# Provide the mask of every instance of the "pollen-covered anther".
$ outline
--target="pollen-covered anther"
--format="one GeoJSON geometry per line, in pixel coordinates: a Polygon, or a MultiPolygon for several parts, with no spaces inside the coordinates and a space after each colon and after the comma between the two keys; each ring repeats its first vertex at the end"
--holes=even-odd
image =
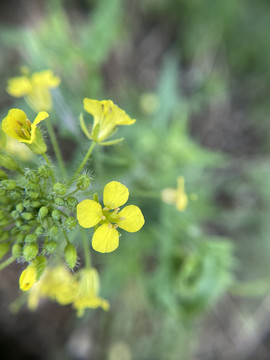
{"type": "Polygon", "coordinates": [[[112,227],[116,229],[119,227],[117,224],[114,224],[112,227]]]}
{"type": "Polygon", "coordinates": [[[103,220],[107,219],[106,218],[104,215],[100,218],[103,220]]]}
{"type": "Polygon", "coordinates": [[[111,228],[113,228],[113,225],[110,223],[108,223],[108,227],[111,228]]]}
{"type": "Polygon", "coordinates": [[[110,210],[110,208],[106,207],[104,207],[103,210],[106,211],[110,210]]]}
{"type": "Polygon", "coordinates": [[[125,217],[119,217],[118,220],[122,220],[121,221],[125,220],[125,217]]]}

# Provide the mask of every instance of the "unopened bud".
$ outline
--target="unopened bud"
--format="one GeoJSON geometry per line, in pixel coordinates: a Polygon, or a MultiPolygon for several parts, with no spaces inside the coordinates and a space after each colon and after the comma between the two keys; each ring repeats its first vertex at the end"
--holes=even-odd
{"type": "Polygon", "coordinates": [[[65,195],[65,194],[67,190],[67,186],[65,184],[61,183],[57,182],[59,183],[55,183],[53,187],[53,189],[55,193],[56,194],[62,196],[60,195],[65,195]]]}
{"type": "Polygon", "coordinates": [[[77,199],[74,197],[68,197],[66,200],[67,206],[72,209],[76,207],[78,203],[77,199]]]}
{"type": "Polygon", "coordinates": [[[72,244],[67,244],[65,248],[64,253],[65,260],[70,269],[73,269],[75,267],[77,259],[77,252],[75,248],[72,244]]]}
{"type": "Polygon", "coordinates": [[[52,173],[53,173],[51,168],[47,165],[43,165],[38,168],[38,174],[39,176],[44,178],[46,179],[50,177],[51,177],[52,173]]]}
{"type": "Polygon", "coordinates": [[[65,202],[63,198],[59,197],[56,197],[54,201],[54,203],[58,206],[64,206],[65,202]]]}
{"type": "Polygon", "coordinates": [[[21,217],[25,220],[31,220],[33,218],[33,214],[29,212],[23,212],[21,215],[21,217]]]}
{"type": "Polygon", "coordinates": [[[22,213],[24,209],[23,203],[18,203],[16,206],[16,210],[20,213],[22,213]]]}
{"type": "Polygon", "coordinates": [[[49,211],[49,210],[46,206],[42,206],[39,210],[38,215],[40,219],[41,217],[41,219],[47,216],[47,215],[49,211]]]}
{"type": "Polygon", "coordinates": [[[49,253],[49,254],[53,253],[56,249],[57,245],[56,241],[52,241],[46,240],[44,244],[44,247],[45,251],[49,253]]]}
{"type": "Polygon", "coordinates": [[[1,166],[7,169],[12,171],[16,171],[20,169],[20,167],[18,163],[11,157],[5,153],[6,154],[0,154],[0,166],[1,166]]]}
{"type": "Polygon", "coordinates": [[[42,227],[44,226],[38,226],[35,230],[35,234],[38,236],[42,235],[45,231],[46,230],[42,227]]]}
{"type": "Polygon", "coordinates": [[[51,214],[52,218],[56,221],[60,220],[61,216],[61,212],[59,210],[55,209],[54,209],[51,214]]]}
{"type": "Polygon", "coordinates": [[[32,191],[34,190],[31,190],[27,191],[28,198],[29,197],[32,199],[37,199],[39,196],[38,192],[32,191]]]}
{"type": "Polygon", "coordinates": [[[16,187],[16,182],[14,180],[8,179],[6,180],[2,180],[0,183],[0,188],[2,188],[6,190],[14,190],[16,187]]]}
{"type": "Polygon", "coordinates": [[[26,235],[25,239],[25,243],[27,244],[31,244],[34,243],[36,239],[36,235],[34,234],[30,234],[26,235]]]}
{"type": "Polygon", "coordinates": [[[0,246],[0,260],[4,257],[9,250],[10,246],[10,243],[1,243],[0,246]]]}
{"type": "Polygon", "coordinates": [[[55,226],[53,226],[49,228],[48,233],[50,237],[54,237],[58,235],[59,232],[58,227],[54,225],[55,226]]]}
{"type": "Polygon", "coordinates": [[[65,225],[68,231],[69,231],[76,227],[77,223],[77,220],[73,217],[72,216],[68,217],[65,221],[65,225]]]}
{"type": "Polygon", "coordinates": [[[21,257],[22,255],[22,250],[23,248],[21,244],[15,243],[12,247],[12,256],[16,258],[17,259],[21,257]]]}
{"type": "Polygon", "coordinates": [[[91,180],[89,176],[85,174],[83,174],[79,176],[78,177],[76,180],[76,184],[78,189],[83,190],[85,190],[90,186],[91,180]]]}
{"type": "Polygon", "coordinates": [[[39,208],[41,205],[40,201],[36,200],[35,200],[31,202],[31,207],[34,208],[39,208]]]}
{"type": "Polygon", "coordinates": [[[26,245],[23,250],[23,256],[26,262],[28,262],[35,258],[37,256],[38,252],[38,248],[37,244],[28,244],[30,245],[26,245]]]}
{"type": "Polygon", "coordinates": [[[24,175],[26,178],[27,179],[32,182],[34,183],[38,183],[39,181],[39,179],[36,173],[33,171],[29,169],[27,169],[24,174],[24,175]]]}

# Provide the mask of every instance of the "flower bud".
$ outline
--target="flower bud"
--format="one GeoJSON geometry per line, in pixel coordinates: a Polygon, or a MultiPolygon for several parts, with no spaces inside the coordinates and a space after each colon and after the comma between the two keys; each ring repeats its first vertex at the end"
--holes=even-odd
{"type": "Polygon", "coordinates": [[[56,221],[60,220],[61,216],[61,212],[59,210],[55,209],[54,209],[51,214],[52,218],[56,221]]]}
{"type": "Polygon", "coordinates": [[[47,253],[51,254],[52,253],[56,250],[57,245],[56,241],[48,240],[46,240],[44,244],[44,249],[47,253]]]}
{"type": "Polygon", "coordinates": [[[33,263],[36,267],[37,275],[37,280],[39,280],[39,279],[43,273],[45,269],[47,264],[47,260],[45,256],[37,256],[33,262],[33,263]]]}
{"type": "Polygon", "coordinates": [[[12,198],[15,199],[21,199],[21,193],[20,191],[15,189],[15,190],[10,191],[10,193],[9,193],[12,198]]]}
{"type": "Polygon", "coordinates": [[[18,163],[11,157],[5,153],[6,154],[0,154],[0,166],[1,166],[7,169],[12,171],[16,171],[20,169],[20,167],[18,163]]]}
{"type": "Polygon", "coordinates": [[[21,257],[22,255],[23,248],[21,244],[15,243],[12,247],[12,256],[16,258],[17,259],[21,257]]]}
{"type": "Polygon", "coordinates": [[[37,256],[38,252],[38,248],[37,244],[28,244],[30,245],[26,245],[23,250],[23,256],[26,262],[28,262],[35,258],[37,256]]]}
{"type": "Polygon", "coordinates": [[[16,182],[14,180],[8,179],[6,180],[2,180],[0,183],[0,188],[2,188],[6,190],[14,190],[16,187],[16,182]]]}
{"type": "Polygon", "coordinates": [[[40,201],[36,200],[31,202],[31,207],[34,208],[39,208],[41,205],[40,201]]]}
{"type": "Polygon", "coordinates": [[[20,202],[20,204],[19,202],[16,206],[16,210],[20,213],[22,213],[24,209],[23,205],[24,204],[20,202]]]}
{"type": "Polygon", "coordinates": [[[55,193],[56,194],[62,196],[60,195],[65,195],[65,194],[67,190],[67,186],[65,184],[61,183],[57,182],[59,183],[55,183],[53,187],[53,189],[55,193]]]}
{"type": "Polygon", "coordinates": [[[34,243],[36,239],[36,235],[34,234],[30,234],[26,235],[25,239],[25,243],[27,244],[31,244],[34,243]]]}
{"type": "Polygon", "coordinates": [[[72,244],[67,244],[65,248],[64,253],[65,260],[70,269],[73,269],[75,267],[77,259],[77,252],[75,248],[72,244]]]}
{"type": "Polygon", "coordinates": [[[9,250],[10,246],[10,243],[1,243],[0,246],[0,260],[4,257],[9,250]]]}
{"type": "Polygon", "coordinates": [[[19,280],[20,289],[23,291],[28,291],[33,285],[37,280],[37,272],[36,267],[34,264],[30,264],[22,273],[19,280]]]}
{"type": "Polygon", "coordinates": [[[39,176],[44,178],[47,179],[52,176],[53,171],[52,171],[51,167],[50,167],[47,165],[43,165],[38,168],[38,174],[39,176]]]}
{"type": "Polygon", "coordinates": [[[49,210],[46,206],[42,206],[39,210],[38,215],[40,219],[41,219],[47,216],[47,215],[49,211],[49,210]]]}
{"type": "Polygon", "coordinates": [[[34,190],[31,190],[27,191],[28,198],[29,197],[32,199],[37,199],[39,195],[38,192],[32,191],[34,190]]]}
{"type": "Polygon", "coordinates": [[[72,197],[68,197],[66,200],[67,206],[72,209],[76,207],[78,203],[78,202],[76,198],[71,196],[72,197]]]}
{"type": "Polygon", "coordinates": [[[90,186],[91,180],[89,176],[85,174],[81,174],[83,175],[78,176],[76,180],[76,184],[78,189],[83,190],[85,190],[90,186]]]}
{"type": "Polygon", "coordinates": [[[40,225],[41,226],[38,226],[35,230],[35,234],[38,236],[42,235],[45,231],[44,227],[40,225]]]}
{"type": "Polygon", "coordinates": [[[2,170],[0,170],[0,180],[8,179],[8,175],[2,170]]]}
{"type": "Polygon", "coordinates": [[[32,213],[28,212],[23,212],[21,215],[21,217],[25,220],[30,220],[34,217],[32,213]]]}
{"type": "Polygon", "coordinates": [[[4,231],[2,232],[1,232],[0,236],[0,240],[1,242],[4,241],[8,240],[10,236],[8,231],[4,231]]]}
{"type": "Polygon", "coordinates": [[[25,231],[26,232],[31,230],[32,226],[28,224],[25,224],[21,226],[20,229],[21,231],[25,231]]]}
{"type": "Polygon", "coordinates": [[[65,203],[64,199],[60,197],[56,197],[54,201],[54,203],[58,206],[64,206],[65,204],[65,203]]]}
{"type": "Polygon", "coordinates": [[[48,233],[50,237],[54,237],[58,235],[59,231],[57,226],[53,225],[55,226],[53,226],[48,229],[48,233]]]}
{"type": "Polygon", "coordinates": [[[19,219],[15,221],[15,225],[18,229],[19,228],[23,225],[23,221],[20,219],[19,219]]]}
{"type": "Polygon", "coordinates": [[[24,175],[26,178],[27,179],[31,182],[34,183],[38,183],[39,181],[39,179],[36,173],[33,171],[29,169],[27,169],[24,174],[24,175]]]}
{"type": "Polygon", "coordinates": [[[65,221],[65,225],[68,231],[69,231],[76,227],[77,223],[77,220],[73,217],[72,216],[68,217],[65,221]]]}
{"type": "Polygon", "coordinates": [[[31,200],[27,199],[26,198],[23,202],[23,204],[24,208],[28,209],[31,208],[31,200]]]}
{"type": "Polygon", "coordinates": [[[10,215],[12,215],[10,216],[14,219],[17,219],[20,215],[20,214],[17,210],[13,210],[10,215]]]}

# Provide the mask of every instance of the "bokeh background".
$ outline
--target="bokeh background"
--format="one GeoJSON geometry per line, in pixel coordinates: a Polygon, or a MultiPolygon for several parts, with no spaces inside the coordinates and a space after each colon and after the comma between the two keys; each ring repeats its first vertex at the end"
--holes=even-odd
{"type": "Polygon", "coordinates": [[[33,72],[51,68],[62,80],[60,87],[54,91],[54,110],[51,116],[66,161],[71,168],[78,164],[89,144],[80,130],[78,118],[83,109],[82,98],[111,99],[138,121],[133,127],[119,130],[126,139],[121,146],[95,149],[89,168],[95,177],[93,187],[101,188],[110,180],[121,180],[131,188],[131,200],[142,208],[146,221],[144,228],[136,235],[125,234],[117,252],[107,255],[93,254],[93,264],[101,273],[101,295],[111,302],[111,311],[88,311],[84,318],[78,319],[71,308],[44,301],[36,312],[31,313],[24,304],[19,310],[18,275],[24,264],[16,264],[0,272],[0,346],[2,359],[99,360],[269,360],[270,356],[270,238],[270,159],[270,85],[270,2],[266,0],[72,0],[8,0],[0,3],[0,113],[2,119],[10,107],[18,107],[32,114],[23,100],[11,98],[5,90],[8,78],[19,75],[22,66],[28,66],[33,72]],[[162,203],[160,191],[167,187],[175,188],[179,174],[184,176],[190,203],[184,212],[178,212],[173,205],[162,203]]]}

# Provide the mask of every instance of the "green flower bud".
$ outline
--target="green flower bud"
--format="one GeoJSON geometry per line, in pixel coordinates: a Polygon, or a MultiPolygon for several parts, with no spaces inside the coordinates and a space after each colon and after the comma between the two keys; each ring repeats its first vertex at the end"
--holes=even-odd
{"type": "Polygon", "coordinates": [[[49,210],[46,206],[42,206],[39,210],[38,215],[40,219],[41,217],[41,219],[47,216],[47,215],[49,211],[49,210]]]}
{"type": "Polygon", "coordinates": [[[64,199],[60,197],[56,197],[54,201],[54,203],[58,206],[64,206],[65,204],[65,203],[64,199]]]}
{"type": "Polygon", "coordinates": [[[42,235],[45,231],[44,227],[42,226],[38,226],[35,230],[35,234],[38,236],[42,235]]]}
{"type": "Polygon", "coordinates": [[[39,179],[36,173],[33,171],[29,169],[27,169],[24,174],[24,175],[26,178],[28,180],[33,183],[38,183],[39,181],[39,179]]]}
{"type": "Polygon", "coordinates": [[[72,244],[67,244],[64,250],[64,254],[65,260],[70,269],[73,269],[75,267],[77,259],[77,252],[75,248],[72,244]]]}
{"type": "Polygon", "coordinates": [[[23,250],[23,256],[26,262],[28,262],[32,260],[37,256],[38,252],[38,248],[37,244],[29,244],[25,246],[23,250]]]}
{"type": "Polygon", "coordinates": [[[7,179],[8,179],[8,175],[2,170],[0,170],[0,180],[7,179]]]}
{"type": "Polygon", "coordinates": [[[23,212],[21,215],[21,217],[25,220],[30,220],[34,217],[32,213],[28,212],[23,212]]]}
{"type": "Polygon", "coordinates": [[[57,226],[53,225],[55,226],[53,226],[48,229],[48,233],[50,237],[54,237],[58,235],[59,231],[57,226]]]}
{"type": "Polygon", "coordinates": [[[1,242],[4,241],[8,240],[10,236],[8,231],[3,231],[2,233],[1,231],[0,240],[1,242]]]}
{"type": "Polygon", "coordinates": [[[25,239],[25,243],[28,244],[34,243],[36,239],[36,235],[34,234],[29,234],[27,235],[26,235],[25,239]]]}
{"type": "Polygon", "coordinates": [[[13,190],[15,189],[17,184],[16,183],[14,180],[8,179],[6,180],[2,180],[0,183],[0,188],[2,188],[6,190],[13,190]]]}
{"type": "Polygon", "coordinates": [[[61,217],[61,212],[59,210],[55,209],[54,209],[51,214],[52,218],[56,221],[59,221],[61,217]]]}
{"type": "Polygon", "coordinates": [[[51,177],[53,173],[52,169],[47,165],[43,165],[38,168],[38,174],[39,176],[44,178],[47,179],[51,177]]]}
{"type": "Polygon", "coordinates": [[[13,210],[11,213],[11,217],[14,219],[17,219],[20,215],[20,214],[17,210],[13,210]]]}
{"type": "Polygon", "coordinates": [[[85,190],[90,186],[91,180],[89,176],[85,174],[81,174],[83,175],[78,176],[76,180],[76,184],[78,189],[83,190],[85,190]]]}
{"type": "Polygon", "coordinates": [[[6,255],[10,248],[10,243],[1,243],[0,246],[0,260],[6,255]]]}
{"type": "Polygon", "coordinates": [[[22,213],[24,209],[23,202],[22,204],[21,202],[16,205],[16,210],[20,213],[22,213]]]}
{"type": "Polygon", "coordinates": [[[50,254],[54,252],[56,249],[57,245],[56,241],[52,241],[46,240],[44,244],[44,248],[46,252],[50,254]]]}
{"type": "Polygon", "coordinates": [[[23,248],[21,244],[15,243],[12,247],[12,256],[16,258],[17,259],[21,257],[22,255],[23,248]]]}
{"type": "Polygon", "coordinates": [[[31,208],[31,200],[27,199],[26,198],[23,202],[23,204],[24,208],[29,209],[31,208]]]}
{"type": "Polygon", "coordinates": [[[15,227],[14,227],[10,230],[9,231],[11,236],[17,236],[21,230],[22,229],[19,229],[15,227]]]}
{"type": "Polygon", "coordinates": [[[55,193],[56,194],[62,196],[60,195],[65,195],[65,194],[67,190],[67,186],[65,184],[61,183],[57,182],[59,183],[55,183],[53,187],[53,189],[55,193]]]}
{"type": "Polygon", "coordinates": [[[28,198],[29,197],[32,199],[37,199],[39,196],[38,192],[32,191],[34,190],[31,190],[27,191],[28,198]]]}
{"type": "Polygon", "coordinates": [[[22,231],[27,232],[31,230],[32,226],[27,224],[25,224],[21,226],[20,229],[22,231]]]}
{"type": "Polygon", "coordinates": [[[37,280],[39,280],[45,269],[47,264],[47,260],[45,256],[37,256],[33,262],[36,266],[37,274],[37,280]]]}
{"type": "Polygon", "coordinates": [[[76,227],[77,223],[77,220],[73,217],[72,216],[68,217],[65,221],[65,225],[68,231],[69,231],[76,227]]]}
{"type": "Polygon", "coordinates": [[[23,221],[20,219],[19,219],[15,221],[15,225],[18,229],[19,228],[23,225],[23,221]]]}
{"type": "Polygon", "coordinates": [[[21,193],[20,191],[15,189],[16,190],[12,190],[10,193],[10,196],[14,199],[21,199],[22,194],[21,193]]]}
{"type": "Polygon", "coordinates": [[[34,208],[39,208],[41,205],[40,201],[35,200],[37,201],[32,201],[31,203],[31,207],[34,208]]]}
{"type": "Polygon", "coordinates": [[[68,197],[66,200],[66,203],[69,208],[73,209],[77,206],[78,202],[76,198],[71,196],[72,197],[68,197]]]}
{"type": "Polygon", "coordinates": [[[0,166],[1,166],[7,169],[12,171],[16,171],[20,169],[20,167],[18,163],[11,157],[5,153],[6,154],[2,154],[1,152],[0,157],[0,166]]]}

